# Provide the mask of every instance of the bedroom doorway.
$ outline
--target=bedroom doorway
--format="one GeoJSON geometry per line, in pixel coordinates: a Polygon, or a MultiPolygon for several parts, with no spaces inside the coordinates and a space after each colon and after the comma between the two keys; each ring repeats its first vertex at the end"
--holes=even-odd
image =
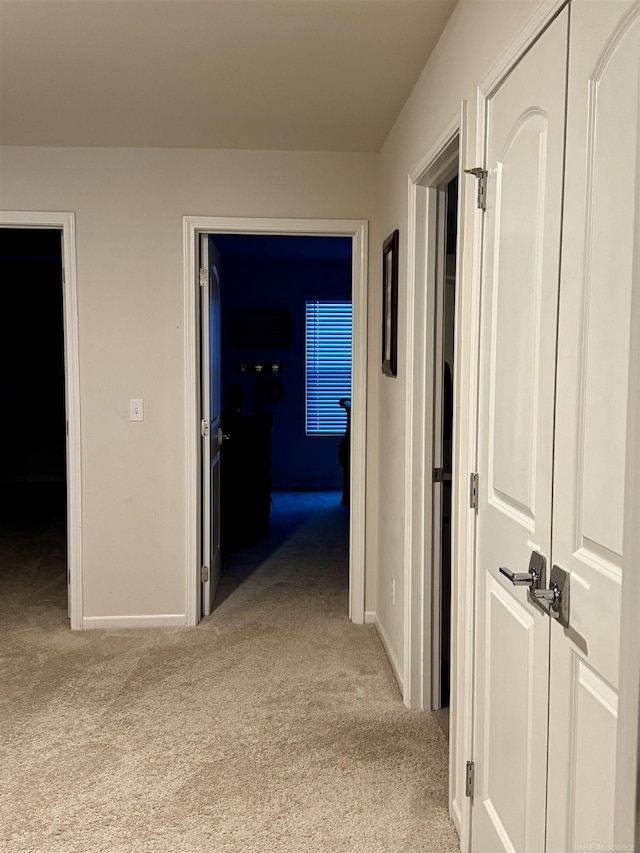
{"type": "Polygon", "coordinates": [[[367,223],[363,221],[341,220],[284,220],[226,219],[215,217],[185,217],[185,309],[187,321],[186,350],[185,357],[189,376],[187,410],[189,421],[186,452],[188,477],[188,515],[190,528],[187,546],[187,624],[197,624],[201,612],[202,556],[201,467],[200,356],[200,281],[199,251],[201,234],[210,234],[216,239],[221,235],[259,235],[277,237],[347,237],[351,244],[353,330],[352,335],[352,407],[350,444],[351,454],[349,545],[349,614],[352,622],[364,623],[364,540],[366,378],[366,277],[367,223]]]}
{"type": "MultiPolygon", "coordinates": [[[[344,569],[344,583],[348,580],[349,465],[348,412],[351,395],[352,243],[350,237],[217,234],[206,236],[210,273],[207,287],[211,294],[215,278],[219,295],[219,312],[201,311],[201,318],[219,317],[217,334],[201,333],[203,350],[209,340],[210,358],[202,361],[202,373],[218,374],[215,383],[202,383],[203,392],[210,386],[209,400],[218,395],[223,443],[203,440],[203,455],[220,465],[218,512],[204,509],[203,552],[208,555],[216,526],[220,530],[221,560],[211,555],[208,582],[203,582],[203,615],[209,615],[269,561],[273,561],[285,542],[314,519],[323,533],[322,542],[344,569]],[[220,587],[212,599],[219,574],[220,587]]],[[[311,564],[314,554],[301,555],[302,564],[311,564]]],[[[210,488],[203,488],[204,504],[210,503],[210,488]]]]}
{"type": "MultiPolygon", "coordinates": [[[[0,456],[0,498],[2,502],[3,543],[6,548],[18,548],[31,568],[29,582],[33,584],[36,603],[55,598],[59,610],[72,629],[82,629],[79,383],[74,214],[1,211],[0,216],[0,261],[3,283],[3,316],[11,319],[5,325],[2,346],[3,361],[2,392],[6,405],[1,427],[3,452],[0,456]],[[40,557],[34,552],[38,544],[42,546],[40,557]],[[33,397],[33,388],[38,388],[38,398],[33,397]]],[[[15,560],[16,576],[5,580],[19,596],[21,556],[15,560]]]]}
{"type": "Polygon", "coordinates": [[[5,405],[4,416],[0,421],[0,559],[2,569],[3,606],[7,608],[6,617],[10,619],[12,607],[28,621],[32,613],[38,622],[44,607],[44,620],[69,618],[67,571],[66,513],[67,505],[64,321],[62,232],[58,229],[0,228],[0,275],[4,284],[2,292],[2,314],[7,319],[0,342],[0,358],[4,368],[0,380],[0,392],[5,405]],[[34,407],[33,388],[38,388],[37,403],[34,407]]]}

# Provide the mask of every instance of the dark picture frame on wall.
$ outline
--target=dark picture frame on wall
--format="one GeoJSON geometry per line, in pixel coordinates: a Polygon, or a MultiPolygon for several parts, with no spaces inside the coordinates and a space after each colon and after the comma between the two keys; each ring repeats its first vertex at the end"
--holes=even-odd
{"type": "Polygon", "coordinates": [[[382,372],[389,376],[397,376],[397,335],[398,313],[398,259],[399,231],[395,230],[383,243],[382,273],[382,372]]]}

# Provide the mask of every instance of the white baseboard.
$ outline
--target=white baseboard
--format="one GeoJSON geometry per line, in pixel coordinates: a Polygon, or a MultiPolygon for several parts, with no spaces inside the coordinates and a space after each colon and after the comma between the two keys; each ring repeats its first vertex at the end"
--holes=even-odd
{"type": "Polygon", "coordinates": [[[390,643],[387,636],[376,615],[374,621],[375,626],[388,658],[397,681],[402,695],[404,695],[404,687],[402,673],[402,669],[392,651],[390,643]]]}
{"type": "Polygon", "coordinates": [[[148,628],[171,627],[184,627],[186,623],[186,614],[161,614],[155,615],[110,616],[90,617],[83,617],[82,626],[83,630],[105,629],[148,628]]]}
{"type": "Polygon", "coordinates": [[[364,616],[364,624],[375,624],[376,616],[376,611],[365,611],[364,616]]]}
{"type": "Polygon", "coordinates": [[[459,837],[461,837],[462,817],[459,807],[459,804],[455,800],[451,803],[450,810],[450,816],[455,827],[459,837]]]}

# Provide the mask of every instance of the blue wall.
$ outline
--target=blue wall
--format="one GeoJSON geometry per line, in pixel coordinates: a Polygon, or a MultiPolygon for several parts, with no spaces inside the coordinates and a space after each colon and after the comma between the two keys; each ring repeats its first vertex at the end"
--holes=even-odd
{"type": "MultiPolygon", "coordinates": [[[[244,397],[243,411],[256,411],[260,402],[256,374],[241,374],[235,369],[238,362],[281,362],[284,368],[277,378],[281,385],[281,399],[277,402],[268,400],[268,386],[263,384],[263,409],[273,412],[272,455],[272,488],[278,490],[317,490],[342,488],[342,470],[337,459],[340,436],[305,436],[305,301],[311,299],[351,299],[351,275],[350,240],[343,238],[311,238],[324,244],[321,252],[312,250],[316,257],[282,257],[281,254],[300,255],[309,238],[215,237],[214,241],[221,254],[222,357],[223,394],[233,383],[241,383],[244,397]],[[251,349],[234,347],[231,332],[231,312],[235,309],[288,309],[291,316],[291,346],[251,349]],[[257,256],[259,241],[271,241],[272,256],[257,256]],[[240,254],[239,239],[253,241],[248,254],[240,254]],[[294,245],[294,251],[286,251],[290,240],[294,245]]],[[[264,383],[272,382],[272,377],[265,377],[264,383]]]]}

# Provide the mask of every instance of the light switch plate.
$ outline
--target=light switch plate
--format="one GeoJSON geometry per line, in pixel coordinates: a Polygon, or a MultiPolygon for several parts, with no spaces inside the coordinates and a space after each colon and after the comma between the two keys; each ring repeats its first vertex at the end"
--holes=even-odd
{"type": "Polygon", "coordinates": [[[130,399],[130,410],[129,417],[130,421],[144,421],[144,401],[141,397],[136,399],[130,399]]]}

